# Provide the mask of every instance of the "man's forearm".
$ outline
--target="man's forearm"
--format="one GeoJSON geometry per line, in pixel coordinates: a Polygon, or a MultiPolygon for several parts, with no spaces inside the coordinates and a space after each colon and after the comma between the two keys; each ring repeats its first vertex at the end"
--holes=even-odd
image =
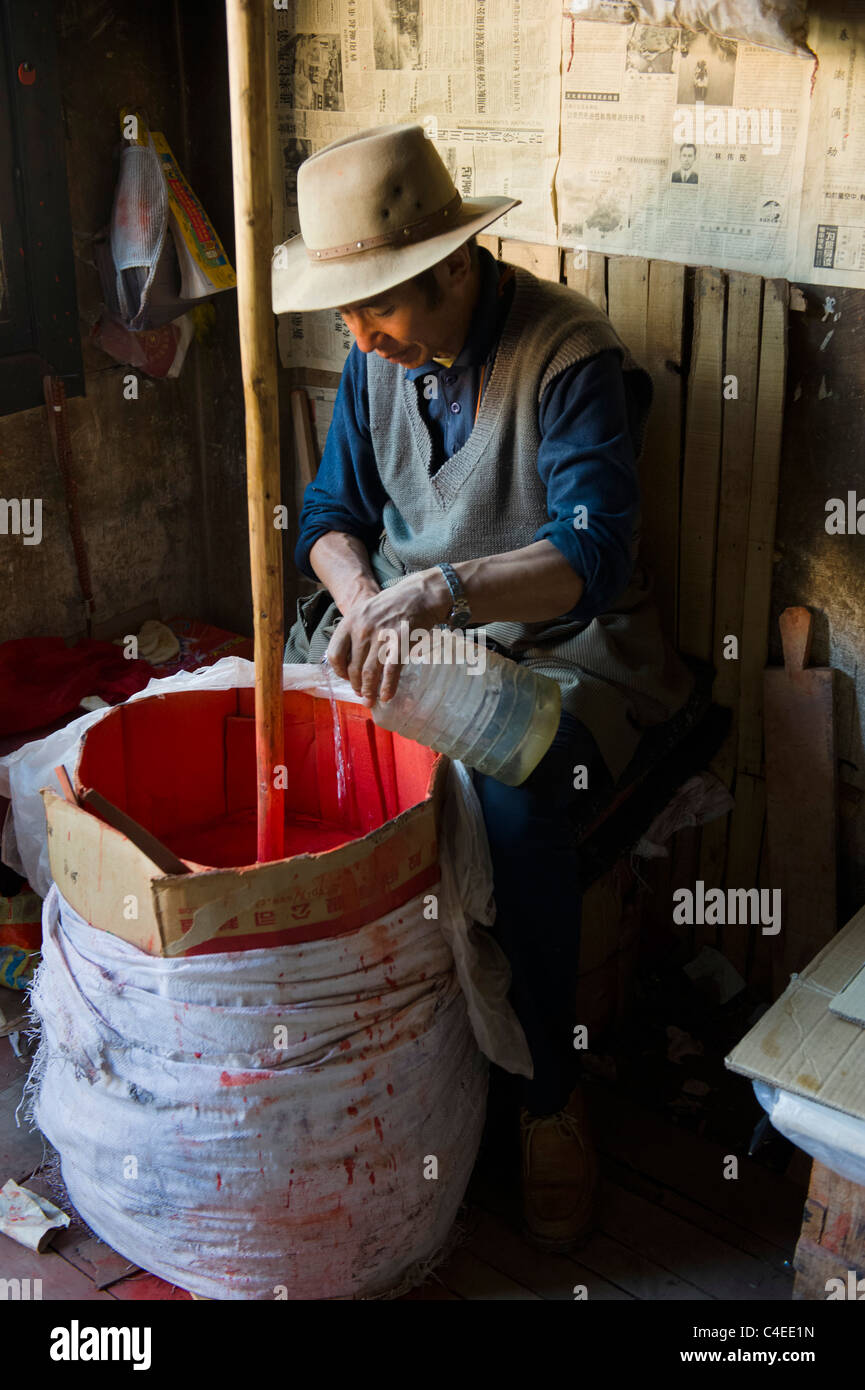
{"type": "Polygon", "coordinates": [[[579,602],[585,588],[584,579],[578,576],[557,547],[547,540],[540,540],[517,550],[455,564],[454,568],[465,590],[474,623],[483,624],[497,621],[534,622],[552,619],[570,611],[579,602]]]}
{"type": "Polygon", "coordinates": [[[329,591],[341,612],[345,614],[358,600],[379,592],[380,588],[373,572],[367,547],[358,537],[340,532],[328,532],[316,541],[309,552],[309,562],[316,575],[329,591]]]}
{"type": "MultiPolygon", "coordinates": [[[[328,655],[337,673],[347,679],[369,707],[379,697],[387,701],[396,690],[400,668],[399,662],[382,663],[378,642],[383,631],[397,632],[404,621],[412,628],[428,629],[447,620],[452,604],[451,592],[438,565],[412,573],[381,591],[376,583],[365,547],[355,538],[341,533],[326,533],[310,550],[310,562],[330,591],[344,615],[329,644],[328,655]]],[[[558,549],[549,540],[541,540],[521,549],[453,565],[465,589],[475,626],[498,621],[534,622],[556,618],[577,606],[585,586],[558,549]]]]}
{"type": "MultiPolygon", "coordinates": [[[[585,585],[551,541],[542,540],[513,551],[454,564],[454,568],[465,589],[475,625],[496,621],[544,621],[570,611],[580,601],[585,585]]],[[[321,537],[310,550],[310,564],[343,614],[360,600],[380,592],[372,569],[368,551],[361,539],[344,533],[330,532],[321,537]]],[[[445,621],[451,605],[450,594],[438,569],[411,576],[417,583],[427,579],[431,600],[440,602],[440,620],[445,621]]]]}

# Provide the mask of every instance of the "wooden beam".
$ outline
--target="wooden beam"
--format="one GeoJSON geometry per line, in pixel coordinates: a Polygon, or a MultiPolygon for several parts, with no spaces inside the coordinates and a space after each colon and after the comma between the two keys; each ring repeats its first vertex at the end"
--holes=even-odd
{"type": "MultiPolygon", "coordinates": [[[[765,817],[766,793],[765,781],[738,768],[736,774],[734,794],[735,806],[730,822],[726,881],[729,886],[747,888],[757,886],[765,817]]],[[[721,930],[722,951],[743,976],[748,976],[751,956],[750,943],[751,928],[745,925],[726,924],[721,930]]]]}
{"type": "Polygon", "coordinates": [[[643,258],[620,256],[611,256],[608,265],[608,314],[616,330],[638,361],[643,362],[646,354],[649,277],[649,262],[643,258]]]}
{"type": "Polygon", "coordinates": [[[763,759],[763,670],[767,662],[770,602],[787,354],[787,306],[789,286],[782,280],[767,280],[764,286],[763,309],[746,566],[740,677],[741,684],[738,765],[753,776],[761,775],[763,759]]]}
{"type": "Polygon", "coordinates": [[[540,278],[559,282],[561,254],[559,247],[512,240],[501,240],[501,259],[506,263],[524,268],[540,278]]]}
{"type": "MultiPolygon", "coordinates": [[[[711,770],[732,791],[736,762],[741,659],[724,657],[725,639],[732,636],[741,648],[757,383],[754,367],[759,359],[762,282],[761,277],[740,272],[728,273],[727,318],[724,351],[723,419],[717,548],[715,570],[715,605],[712,655],[716,672],[712,698],[734,713],[729,734],[711,762],[711,770]]],[[[725,816],[708,823],[703,829],[699,876],[711,886],[724,887],[730,817],[725,816]]]]}
{"type": "Polygon", "coordinates": [[[295,451],[299,478],[303,488],[313,481],[317,472],[316,453],[316,444],[311,416],[309,396],[304,388],[295,388],[290,393],[290,398],[294,432],[295,451]]]}
{"type": "Polygon", "coordinates": [[[714,574],[719,485],[723,354],[724,274],[712,268],[700,268],[696,275],[692,366],[688,385],[680,544],[678,645],[684,651],[708,662],[712,657],[714,574]]]}
{"type": "Polygon", "coordinates": [[[607,312],[606,259],[602,253],[588,252],[581,248],[578,252],[567,251],[564,257],[566,282],[570,288],[576,289],[603,310],[607,312]]]}
{"type": "Polygon", "coordinates": [[[682,333],[685,271],[682,265],[653,260],[649,265],[645,355],[641,361],[652,376],[654,391],[641,464],[642,498],[642,551],[655,580],[655,597],[665,633],[671,637],[675,635],[678,598],[679,519],[681,488],[682,333]]]}
{"type": "Polygon", "coordinates": [[[254,0],[226,0],[239,329],[245,405],[248,516],[255,643],[255,689],[258,861],[281,859],[284,847],[284,792],[275,785],[275,770],[284,764],[284,725],[282,688],[283,624],[282,532],[274,526],[274,509],[280,502],[280,476],[275,328],[271,305],[272,205],[268,159],[261,156],[270,149],[270,104],[260,87],[267,72],[271,9],[254,0]]]}
{"type": "Polygon", "coordinates": [[[781,994],[791,973],[801,971],[836,931],[836,874],[837,785],[833,706],[833,669],[808,667],[813,618],[807,607],[786,608],[779,618],[785,667],[765,669],[764,692],[768,844],[771,885],[782,892],[782,930],[773,942],[774,995],[781,994]]]}
{"type": "Polygon", "coordinates": [[[497,236],[486,234],[477,234],[476,239],[478,246],[488,251],[496,260],[501,259],[500,251],[502,246],[500,240],[497,236]]]}

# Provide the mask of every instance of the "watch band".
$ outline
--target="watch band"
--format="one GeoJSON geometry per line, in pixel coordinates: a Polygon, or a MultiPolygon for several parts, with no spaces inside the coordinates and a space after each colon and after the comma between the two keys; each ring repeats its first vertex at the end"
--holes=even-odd
{"type": "Polygon", "coordinates": [[[438,565],[448,586],[453,602],[446,624],[452,629],[465,629],[471,621],[471,610],[463,587],[452,565],[445,562],[438,565]]]}

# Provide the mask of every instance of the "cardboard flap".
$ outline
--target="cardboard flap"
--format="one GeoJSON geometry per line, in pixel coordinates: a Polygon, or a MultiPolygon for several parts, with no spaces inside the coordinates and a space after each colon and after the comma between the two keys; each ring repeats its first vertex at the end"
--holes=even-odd
{"type": "Polygon", "coordinates": [[[865,1029],[833,1012],[830,1005],[834,998],[865,965],[865,907],[823,948],[799,976],[794,976],[785,991],[724,1061],[729,1069],[865,1120],[865,1029]]]}

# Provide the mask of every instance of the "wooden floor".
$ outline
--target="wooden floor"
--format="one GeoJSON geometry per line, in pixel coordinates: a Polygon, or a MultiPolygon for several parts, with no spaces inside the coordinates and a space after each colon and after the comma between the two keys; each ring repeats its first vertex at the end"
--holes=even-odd
{"type": "MultiPolygon", "coordinates": [[[[547,1255],[533,1248],[520,1235],[514,1176],[484,1154],[473,1179],[462,1220],[466,1239],[426,1283],[405,1296],[408,1300],[573,1300],[580,1285],[590,1299],[608,1300],[788,1300],[793,1290],[791,1262],[805,1198],[804,1189],[740,1156],[738,1179],[724,1179],[724,1149],[670,1123],[665,1117],[623,1100],[613,1089],[593,1084],[590,1097],[605,1178],[597,1230],[582,1248],[568,1256],[547,1255]]],[[[185,1300],[191,1295],[137,1269],[75,1221],[56,1237],[52,1249],[39,1257],[0,1234],[0,1278],[41,1278],[43,1300],[185,1300]]],[[[9,1176],[51,1196],[46,1180],[42,1137],[14,1123],[28,1066],[15,1057],[8,1038],[0,1038],[0,1187],[9,1176]]]]}

